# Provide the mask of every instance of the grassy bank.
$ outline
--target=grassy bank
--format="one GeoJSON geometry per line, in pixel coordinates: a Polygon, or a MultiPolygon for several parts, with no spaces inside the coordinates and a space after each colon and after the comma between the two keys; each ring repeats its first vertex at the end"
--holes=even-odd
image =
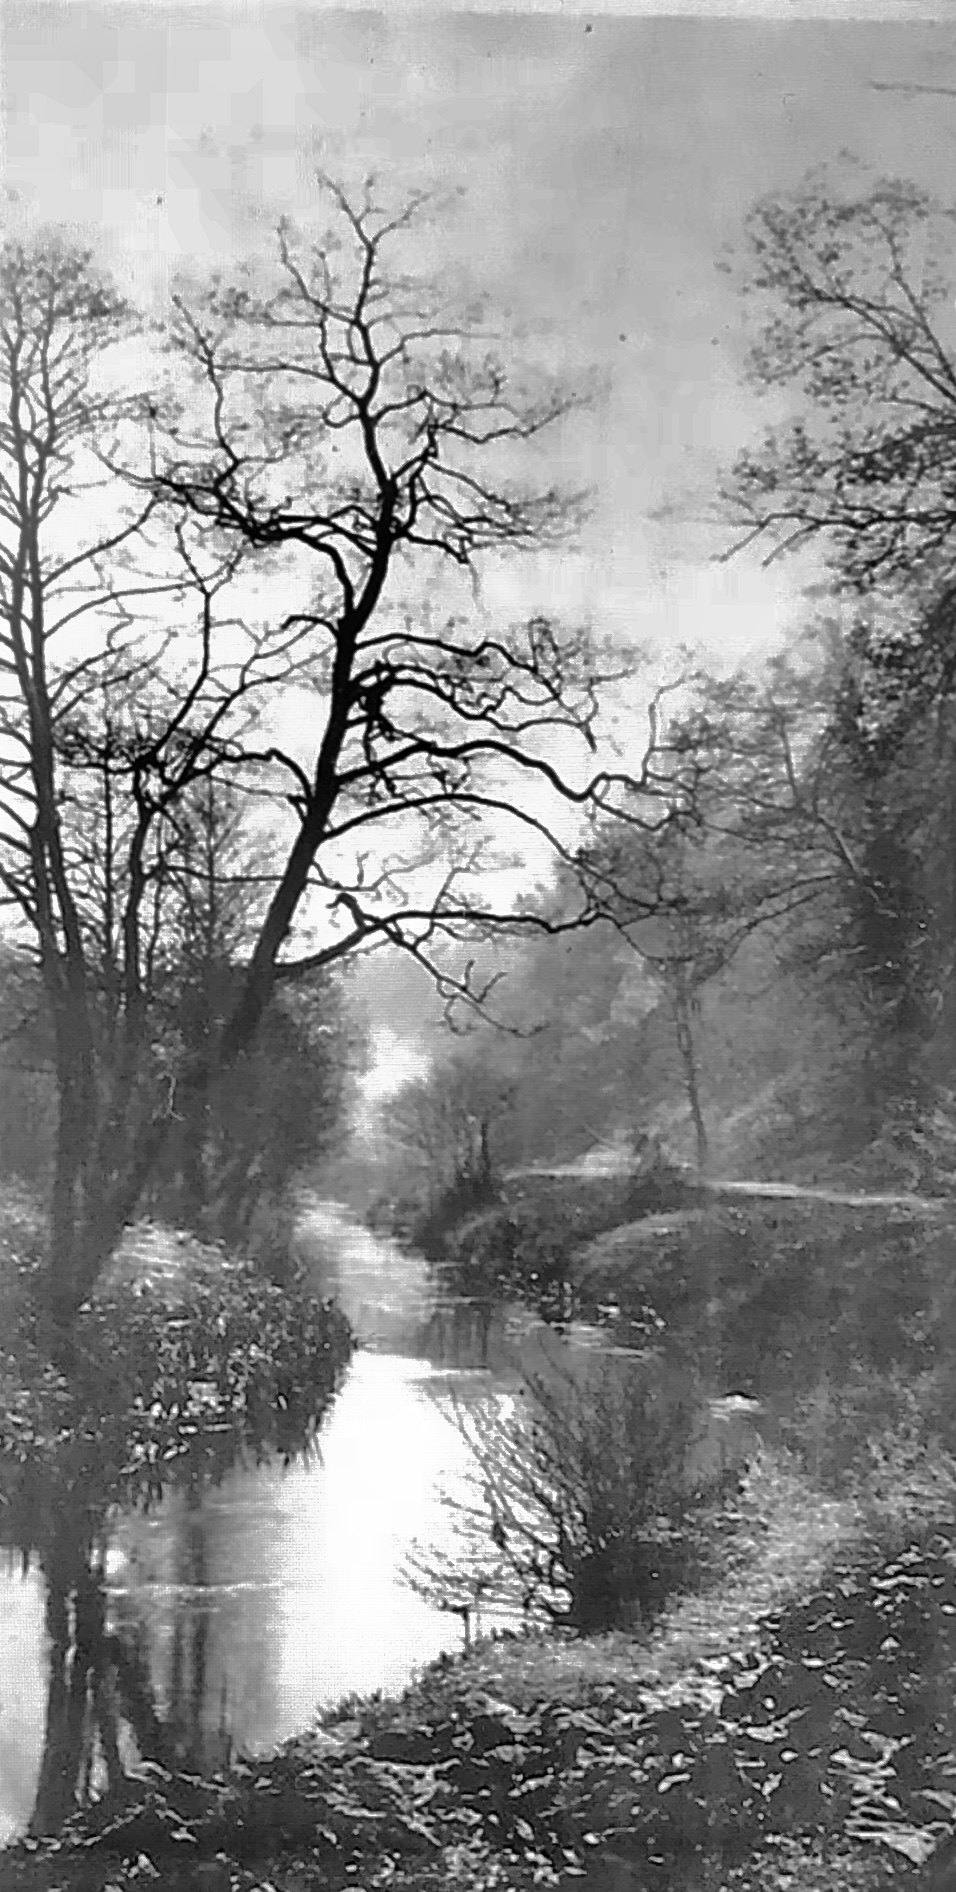
{"type": "MultiPolygon", "coordinates": [[[[793,1436],[816,1465],[765,1446],[713,1522],[704,1587],[674,1599],[650,1633],[532,1636],[483,1643],[466,1657],[436,1663],[397,1699],[348,1700],[273,1757],[241,1759],[226,1773],[206,1779],[146,1762],[101,1802],[78,1813],[56,1840],[23,1843],[4,1854],[0,1879],[9,1892],[120,1892],[149,1883],[196,1892],[338,1892],[339,1888],[524,1892],[535,1885],[603,1892],[822,1892],[826,1886],[907,1886],[948,1835],[956,1806],[956,1475],[932,1436],[934,1404],[899,1394],[899,1414],[924,1414],[909,1443],[872,1365],[831,1404],[792,1419],[793,1436]],[[848,1480],[843,1449],[854,1427],[866,1443],[876,1416],[885,1444],[848,1480]]],[[[142,1230],[122,1263],[138,1280],[177,1271],[181,1253],[142,1230]]],[[[761,1221],[748,1248],[737,1220],[727,1221],[727,1250],[740,1270],[772,1246],[761,1221]]],[[[818,1252],[799,1228],[791,1246],[805,1271],[818,1252]]],[[[843,1255],[863,1275],[868,1230],[843,1255]]]]}
{"type": "Polygon", "coordinates": [[[816,1892],[835,1884],[871,1889],[909,1882],[946,1825],[945,1810],[924,1796],[942,1778],[941,1733],[925,1689],[947,1685],[956,1665],[949,1611],[956,1617],[956,1565],[937,1517],[882,1512],[820,1495],[792,1465],[768,1454],[753,1468],[733,1517],[725,1519],[721,1579],[706,1594],[679,1599],[651,1637],[618,1633],[596,1639],[530,1637],[485,1643],[466,1657],[434,1664],[400,1699],[348,1701],[271,1759],[241,1762],[227,1775],[207,1781],[146,1767],[123,1800],[80,1815],[60,1841],[7,1853],[3,1882],[10,1892],[90,1892],[150,1883],[235,1892],[318,1892],[319,1887],[407,1888],[407,1892],[580,1885],[601,1892],[680,1887],[739,1892],[816,1892]],[[927,1612],[912,1616],[918,1569],[926,1576],[927,1612]],[[888,1638],[895,1646],[891,1668],[879,1653],[888,1638]]]}

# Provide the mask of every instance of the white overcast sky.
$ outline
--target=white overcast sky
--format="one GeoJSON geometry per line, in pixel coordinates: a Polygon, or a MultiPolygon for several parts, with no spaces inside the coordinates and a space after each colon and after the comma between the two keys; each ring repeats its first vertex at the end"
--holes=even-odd
{"type": "Polygon", "coordinates": [[[85,227],[146,304],[159,298],[171,272],[263,248],[281,212],[307,220],[316,208],[315,165],[352,177],[377,167],[397,190],[425,181],[466,187],[467,197],[441,240],[514,321],[546,325],[549,353],[573,369],[595,362],[608,379],[605,405],[558,441],[557,470],[595,489],[595,512],[580,553],[492,574],[483,595],[486,608],[550,606],[664,647],[700,641],[734,659],[776,642],[799,622],[801,573],[792,567],[713,563],[721,538],[701,521],[719,465],[760,426],[760,406],[742,381],[743,314],[728,279],[714,268],[756,195],[793,186],[808,168],[849,149],[881,170],[914,178],[956,200],[956,95],[884,90],[886,83],[956,88],[956,25],[921,17],[919,0],[883,7],[895,19],[840,18],[866,9],[831,3],[827,18],[758,16],[740,4],[683,17],[615,16],[605,11],[467,12],[449,9],[353,11],[242,2],[97,5],[1,3],[3,179],[8,220],[65,219],[85,227]],[[665,529],[651,515],[672,494],[684,498],[684,515],[665,529]]]}
{"type": "Polygon", "coordinates": [[[160,293],[168,271],[260,247],[281,211],[310,216],[316,163],[349,176],[375,165],[397,186],[429,180],[467,187],[467,199],[444,239],[516,320],[546,321],[556,358],[576,367],[594,361],[608,374],[607,403],[561,442],[561,471],[596,490],[596,508],[581,554],[491,576],[485,596],[489,606],[536,603],[578,612],[637,639],[704,641],[730,655],[773,642],[799,615],[799,572],[711,562],[719,540],[700,520],[718,466],[759,424],[759,406],[741,381],[742,315],[732,288],[714,266],[756,194],[794,184],[808,167],[849,147],[868,162],[956,193],[956,98],[875,90],[887,80],[956,85],[956,26],[916,20],[835,20],[753,17],[616,17],[603,13],[366,12],[244,4],[15,5],[7,0],[2,17],[4,178],[8,216],[69,219],[88,227],[145,300],[160,293]],[[686,517],[664,529],[648,515],[671,493],[686,497],[686,517]]]}

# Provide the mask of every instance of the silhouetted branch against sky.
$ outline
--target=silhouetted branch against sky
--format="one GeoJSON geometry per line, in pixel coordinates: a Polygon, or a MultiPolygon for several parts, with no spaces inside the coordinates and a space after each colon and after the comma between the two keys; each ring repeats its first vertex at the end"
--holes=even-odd
{"type": "MultiPolygon", "coordinates": [[[[927,191],[945,189],[952,156],[949,100],[952,53],[945,28],[923,22],[485,15],[312,14],[288,8],[248,22],[225,3],[185,15],[53,4],[4,18],[6,206],[11,227],[26,237],[46,222],[84,229],[129,302],[166,327],[175,349],[162,367],[153,330],[125,340],[125,418],[98,450],[130,469],[140,421],[152,439],[140,535],[179,521],[148,574],[180,612],[175,657],[203,648],[202,711],[219,754],[280,818],[280,839],[316,830],[361,842],[399,806],[428,824],[457,796],[470,848],[472,818],[504,792],[505,765],[522,784],[518,825],[551,837],[524,882],[572,846],[575,797],[615,793],[602,735],[617,716],[621,776],[647,765],[635,669],[671,676],[676,645],[701,640],[724,659],[778,644],[799,620],[813,557],[763,568],[761,544],[718,566],[727,530],[704,521],[722,464],[757,450],[762,406],[746,376],[747,328],[734,285],[713,267],[728,245],[738,250],[756,179],[774,203],[849,144],[865,162],[927,191]],[[214,561],[236,559],[227,592],[213,583],[214,561]],[[274,706],[253,733],[246,718],[267,691],[274,706]]],[[[126,645],[145,614],[155,655],[164,634],[163,599],[142,600],[116,546],[99,574],[108,610],[78,594],[68,608],[126,645]]],[[[79,651],[60,676],[74,736],[97,675],[79,651]]],[[[929,372],[933,345],[912,304],[913,348],[929,372]]],[[[787,529],[805,542],[826,519],[797,509],[787,529]]],[[[279,912],[272,959],[294,948],[279,912]]],[[[647,788],[667,793],[668,760],[647,788]]]]}
{"type": "MultiPolygon", "coordinates": [[[[395,879],[350,880],[340,844],[389,847],[396,832],[408,843],[402,870],[428,863],[436,834],[456,871],[466,850],[470,895],[483,927],[500,908],[481,892],[481,839],[493,854],[502,824],[541,843],[545,869],[572,859],[573,821],[590,809],[619,807],[628,820],[663,819],[675,790],[674,766],[653,755],[656,706],[636,800],[630,771],[580,766],[597,755],[601,700],[635,670],[634,653],[613,652],[589,631],[538,612],[515,624],[475,609],[442,610],[443,567],[477,571],[489,553],[519,554],[573,538],[585,515],[583,494],[554,482],[530,448],[582,403],[579,391],[560,376],[524,365],[517,345],[490,348],[482,305],[457,302],[389,253],[412,236],[426,200],[403,198],[387,213],[371,180],[352,196],[324,178],[333,227],[306,239],[279,227],[276,272],[260,263],[217,277],[203,295],[176,298],[168,345],[185,371],[176,408],[151,398],[149,471],[126,473],[176,524],[253,565],[265,558],[279,637],[295,642],[296,686],[310,709],[307,744],[296,754],[268,739],[247,754],[250,764],[268,759],[285,783],[295,822],[263,933],[260,970],[277,965],[299,909],[312,914],[320,889],[333,926],[345,900],[362,897],[362,927],[403,939],[392,904],[385,923],[375,919],[375,902],[395,894],[395,879]]],[[[271,649],[267,620],[260,648],[271,649]]]]}
{"type": "Polygon", "coordinates": [[[727,512],[739,523],[736,547],[760,546],[769,561],[810,543],[826,551],[833,584],[862,595],[876,589],[935,590],[949,567],[956,516],[951,497],[956,430],[955,213],[918,185],[872,173],[848,162],[812,173],[793,194],[760,200],[747,222],[748,295],[758,303],[760,325],[749,362],[755,383],[771,395],[784,397],[790,412],[740,454],[726,487],[727,512]]]}

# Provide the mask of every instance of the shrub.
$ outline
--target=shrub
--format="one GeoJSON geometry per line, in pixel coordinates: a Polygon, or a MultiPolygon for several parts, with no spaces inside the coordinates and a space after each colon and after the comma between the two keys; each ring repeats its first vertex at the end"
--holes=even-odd
{"type": "Polygon", "coordinates": [[[948,1394],[948,1376],[929,1371],[914,1377],[898,1370],[879,1372],[860,1364],[839,1381],[823,1375],[812,1390],[797,1396],[778,1422],[780,1443],[794,1453],[817,1484],[875,1509],[886,1519],[907,1523],[917,1518],[952,1515],[956,1509],[956,1435],[948,1394]]]}
{"type": "Polygon", "coordinates": [[[468,1175],[457,1179],[426,1203],[419,1206],[418,1213],[411,1218],[408,1232],[412,1243],[433,1264],[445,1258],[447,1238],[455,1232],[461,1223],[496,1204],[499,1198],[494,1187],[487,1178],[468,1175]]]}
{"type": "Polygon", "coordinates": [[[182,1265],[148,1282],[122,1253],[75,1320],[73,1357],[68,1377],[45,1361],[38,1337],[37,1290],[41,1282],[42,1244],[24,1223],[23,1240],[0,1231],[0,1279],[5,1320],[0,1346],[0,1531],[5,1542],[43,1551],[45,1536],[67,1512],[91,1532],[112,1504],[150,1505],[172,1483],[220,1477],[236,1460],[278,1454],[287,1460],[307,1449],[334,1395],[354,1346],[349,1323],[334,1303],[313,1298],[303,1275],[294,1270],[280,1287],[247,1260],[231,1261],[218,1249],[187,1243],[182,1265]]]}
{"type": "Polygon", "coordinates": [[[659,1319],[670,1343],[706,1344],[724,1384],[771,1394],[796,1388],[809,1392],[819,1377],[821,1359],[842,1380],[861,1359],[879,1374],[919,1370],[956,1326],[952,1231],[901,1208],[760,1199],[739,1204],[725,1202],[628,1223],[595,1239],[578,1257],[579,1305],[585,1318],[594,1319],[601,1303],[618,1306],[622,1332],[646,1327],[648,1309],[659,1319]]]}
{"type": "Polygon", "coordinates": [[[527,1375],[519,1397],[455,1403],[454,1423],[469,1448],[472,1486],[466,1498],[446,1494],[452,1537],[446,1551],[415,1545],[406,1574],[413,1586],[442,1607],[464,1609],[475,1596],[580,1633],[600,1633],[634,1621],[653,1621],[674,1593],[687,1587],[699,1569],[704,1519],[710,1494],[693,1488],[687,1470],[706,1419],[697,1388],[652,1356],[584,1355],[572,1365],[554,1358],[546,1370],[527,1375]]]}

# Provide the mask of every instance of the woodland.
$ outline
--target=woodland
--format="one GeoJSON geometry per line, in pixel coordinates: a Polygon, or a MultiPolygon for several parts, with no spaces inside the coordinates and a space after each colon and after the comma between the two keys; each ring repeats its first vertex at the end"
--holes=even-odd
{"type": "Polygon", "coordinates": [[[483,565],[574,542],[588,498],[549,477],[548,438],[596,392],[557,376],[532,338],[511,344],[474,290],[415,271],[415,240],[436,206],[325,180],[328,231],[278,227],[272,257],[181,290],[151,327],[66,232],[6,241],[0,259],[0,1061],[0,1537],[47,1579],[51,1736],[31,1830],[3,1859],[10,1888],[407,1886],[798,1887],[954,1884],[956,1411],[953,1404],[956,965],[956,360],[952,212],[908,184],[834,168],[753,207],[734,262],[768,429],[727,468],[712,502],[727,556],[814,557],[801,636],[739,670],[689,647],[665,656],[542,613],[506,621],[469,608],[469,580],[483,565]],[[400,1701],[348,1700],[284,1751],[210,1774],[173,1745],[107,1618],[101,1559],[113,1516],[216,1484],[235,1464],[308,1453],[344,1384],[357,1342],[328,1278],[318,1283],[296,1244],[297,1191],[315,1181],[374,1229],[425,1258],[435,1308],[409,1347],[441,1347],[483,1370],[518,1324],[567,1351],[523,1372],[523,1417],[460,1404],[476,1476],[451,1557],[414,1546],[407,1580],[444,1609],[501,1590],[521,1602],[524,1626],[425,1673],[400,1701]],[[435,991],[422,1073],[356,1114],[368,1052],[356,987],[378,954],[435,991]],[[689,1474],[717,1399],[759,1416],[744,1457],[689,1474]],[[70,1730],[94,1701],[106,1791],[79,1792],[70,1730]],[[144,1277],[129,1237],[144,1222],[167,1233],[167,1265],[144,1277]],[[127,1770],[109,1703],[119,1700],[140,1754],[127,1770]]]}

